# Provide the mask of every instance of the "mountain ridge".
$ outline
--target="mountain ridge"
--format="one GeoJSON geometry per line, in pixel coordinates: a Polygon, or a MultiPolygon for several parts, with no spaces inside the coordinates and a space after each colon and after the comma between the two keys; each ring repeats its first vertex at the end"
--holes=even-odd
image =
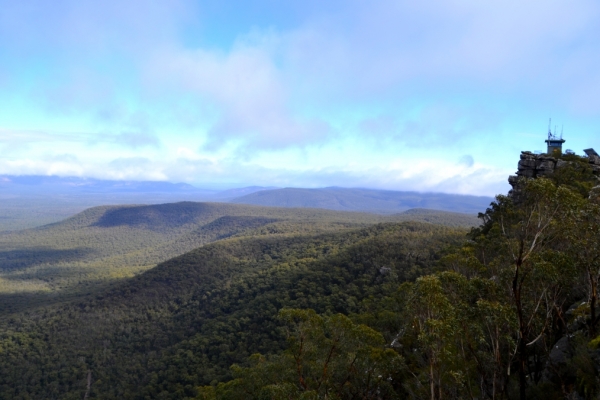
{"type": "Polygon", "coordinates": [[[383,214],[394,214],[416,208],[473,214],[482,213],[493,200],[491,197],[449,194],[441,193],[425,193],[369,189],[329,187],[317,189],[291,188],[264,190],[230,200],[234,203],[250,204],[268,206],[318,208],[345,211],[359,211],[383,214]]]}
{"type": "Polygon", "coordinates": [[[318,208],[341,211],[366,212],[381,214],[394,214],[414,208],[432,209],[476,215],[485,210],[491,201],[492,197],[458,195],[438,193],[426,193],[356,188],[329,187],[316,189],[300,188],[281,188],[257,186],[249,186],[218,191],[198,188],[184,183],[141,181],[107,181],[74,177],[40,176],[18,176],[0,175],[0,231],[12,231],[40,226],[62,220],[91,207],[107,205],[143,205],[173,203],[185,201],[248,204],[263,206],[295,208],[318,208]]]}

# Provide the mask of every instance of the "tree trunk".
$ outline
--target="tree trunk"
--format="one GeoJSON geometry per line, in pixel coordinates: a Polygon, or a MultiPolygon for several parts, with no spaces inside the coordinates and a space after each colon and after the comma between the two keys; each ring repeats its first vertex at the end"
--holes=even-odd
{"type": "Polygon", "coordinates": [[[597,291],[597,287],[595,277],[591,270],[588,269],[588,274],[590,281],[591,290],[590,303],[590,316],[589,333],[590,337],[595,337],[596,335],[597,316],[596,313],[597,291]]]}
{"type": "MultiPolygon", "coordinates": [[[[519,376],[519,386],[520,400],[526,400],[526,388],[527,382],[526,377],[527,355],[526,339],[527,333],[527,328],[524,321],[522,304],[521,299],[521,285],[519,281],[521,266],[522,268],[522,257],[520,256],[515,263],[515,271],[512,283],[512,288],[513,296],[518,317],[519,329],[518,348],[517,346],[519,357],[518,356],[519,376]]],[[[522,255],[523,243],[521,243],[520,255],[522,255]]]]}
{"type": "Polygon", "coordinates": [[[519,340],[519,388],[520,400],[526,400],[526,388],[527,384],[526,375],[526,368],[527,360],[526,345],[525,341],[522,336],[519,340]]]}
{"type": "Polygon", "coordinates": [[[84,395],[84,400],[87,400],[89,396],[89,394],[91,387],[92,374],[91,370],[89,370],[87,376],[87,387],[86,391],[84,395]]]}
{"type": "Polygon", "coordinates": [[[434,376],[433,361],[430,361],[430,386],[431,400],[435,400],[435,381],[434,376]]]}

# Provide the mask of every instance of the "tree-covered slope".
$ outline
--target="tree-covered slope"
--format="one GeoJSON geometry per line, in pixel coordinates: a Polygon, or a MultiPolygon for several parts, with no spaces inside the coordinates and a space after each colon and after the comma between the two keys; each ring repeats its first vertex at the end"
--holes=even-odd
{"type": "Polygon", "coordinates": [[[330,231],[370,225],[381,221],[381,216],[308,209],[302,210],[281,209],[222,203],[203,203],[183,202],[170,204],[129,206],[108,206],[94,207],[58,223],[21,231],[0,233],[0,294],[6,295],[0,306],[0,312],[24,307],[29,304],[62,301],[66,295],[88,293],[113,280],[131,276],[154,266],[158,263],[191,250],[204,244],[231,236],[244,234],[262,227],[268,230],[278,231],[288,224],[295,224],[296,229],[308,232],[330,231]]]}
{"type": "Polygon", "coordinates": [[[426,222],[439,225],[458,227],[473,227],[478,226],[480,222],[476,215],[454,212],[436,210],[419,208],[414,208],[397,214],[393,214],[390,219],[394,221],[415,221],[426,222]]]}
{"type": "MultiPolygon", "coordinates": [[[[130,278],[111,282],[71,298],[56,292],[62,301],[4,310],[0,323],[0,398],[206,399],[355,398],[390,399],[410,398],[453,399],[597,398],[600,391],[600,349],[598,298],[600,279],[600,185],[588,159],[570,155],[553,174],[514,182],[512,196],[499,196],[480,217],[483,223],[469,232],[447,226],[459,226],[463,216],[420,209],[389,216],[308,209],[267,208],[230,205],[221,215],[217,204],[97,209],[64,222],[63,231],[83,232],[105,229],[112,234],[134,233],[151,238],[165,231],[182,233],[142,251],[145,255],[166,253],[170,246],[207,239],[208,243],[130,278]],[[197,208],[212,216],[199,222],[193,214],[197,208]],[[413,217],[424,222],[388,222],[413,217]]],[[[61,259],[65,265],[91,259],[100,248],[88,247],[89,254],[72,253],[70,247],[30,248],[33,260],[61,259]]],[[[3,254],[14,279],[30,269],[27,256],[15,252],[3,254]]],[[[40,243],[51,243],[55,225],[34,231],[40,243]]],[[[119,265],[125,260],[141,260],[136,252],[115,255],[119,265]]],[[[2,303],[17,298],[12,294],[3,294],[2,303]]]]}
{"type": "Polygon", "coordinates": [[[581,157],[571,154],[539,157],[555,166],[553,171],[531,159],[531,153],[524,153],[518,170],[535,167],[544,173],[509,179],[514,189],[506,196],[500,195],[480,217],[483,223],[469,233],[469,240],[440,259],[435,272],[397,286],[395,293],[365,303],[365,309],[351,320],[343,315],[320,315],[305,307],[280,311],[281,319],[286,322],[287,348],[277,355],[256,355],[248,359],[248,365],[233,365],[234,380],[200,388],[201,398],[214,400],[299,398],[440,399],[597,399],[600,393],[600,318],[598,292],[600,285],[600,160],[597,156],[581,157]]]}
{"type": "Polygon", "coordinates": [[[14,314],[0,322],[0,398],[82,398],[86,391],[88,375],[92,377],[89,398],[192,398],[197,394],[196,387],[228,379],[230,364],[241,361],[254,352],[271,353],[280,351],[286,343],[276,314],[283,307],[313,308],[322,313],[355,313],[363,310],[363,301],[368,298],[377,299],[391,294],[400,282],[412,279],[430,270],[448,244],[462,240],[465,232],[422,223],[383,224],[365,228],[319,233],[302,233],[289,221],[269,230],[265,224],[250,235],[227,239],[207,245],[168,261],[140,275],[79,300],[37,309],[33,312],[14,314]]]}
{"type": "MultiPolygon", "coordinates": [[[[267,231],[276,232],[289,224],[294,224],[296,232],[319,232],[358,227],[386,221],[422,221],[460,227],[473,225],[473,217],[467,215],[438,212],[406,214],[386,217],[370,214],[341,212],[315,209],[293,209],[252,206],[239,204],[182,202],[169,204],[129,206],[103,206],[91,208],[60,222],[28,230],[0,233],[0,293],[50,293],[62,290],[90,291],[88,286],[104,281],[130,276],[177,255],[182,254],[204,244],[231,236],[243,234],[267,225],[267,231]]],[[[10,300],[1,307],[9,306],[10,300]]]]}

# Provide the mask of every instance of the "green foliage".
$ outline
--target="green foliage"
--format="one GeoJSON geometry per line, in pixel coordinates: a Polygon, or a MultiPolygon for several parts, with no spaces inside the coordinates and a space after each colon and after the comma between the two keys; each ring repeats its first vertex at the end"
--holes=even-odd
{"type": "MultiPolygon", "coordinates": [[[[70,296],[50,290],[57,300],[4,311],[0,326],[0,398],[82,398],[127,399],[297,399],[406,398],[455,399],[596,398],[600,394],[597,302],[600,273],[600,205],[585,160],[569,156],[553,176],[523,181],[518,200],[500,195],[481,216],[482,223],[465,237],[466,231],[422,222],[376,223],[409,217],[461,227],[460,216],[420,211],[387,217],[316,210],[292,210],[185,203],[158,207],[98,208],[51,227],[3,236],[4,279],[24,282],[46,270],[53,279],[52,265],[61,273],[90,263],[94,272],[111,265],[146,268],[168,256],[191,250],[129,279],[94,286],[88,293],[70,296]],[[70,237],[78,246],[63,244],[70,237]]],[[[6,298],[16,302],[14,294],[5,292],[6,298]]]]}
{"type": "MultiPolygon", "coordinates": [[[[394,293],[399,283],[432,271],[435,263],[443,254],[448,243],[459,243],[466,232],[443,227],[418,223],[384,224],[358,229],[346,222],[335,223],[317,218],[296,222],[289,220],[261,226],[244,234],[207,245],[161,264],[138,276],[95,292],[83,298],[7,315],[0,323],[0,346],[12,349],[0,361],[0,397],[10,398],[39,397],[46,393],[57,393],[55,397],[82,397],[85,390],[88,370],[93,374],[89,398],[192,398],[198,395],[198,387],[226,381],[232,377],[229,367],[235,363],[241,364],[254,353],[277,354],[286,348],[286,332],[276,313],[282,308],[311,308],[327,317],[338,314],[354,315],[363,313],[366,298],[376,303],[394,293]],[[14,346],[24,335],[35,343],[35,347],[14,346]]],[[[375,352],[371,356],[388,356],[375,352]]]]}
{"type": "Polygon", "coordinates": [[[217,386],[216,399],[274,399],[287,398],[310,399],[325,398],[338,399],[361,398],[366,399],[395,398],[394,384],[402,368],[402,360],[395,351],[385,348],[383,336],[367,326],[354,324],[348,317],[338,314],[323,318],[311,310],[285,309],[279,313],[281,319],[285,322],[288,347],[282,354],[266,358],[257,354],[251,357],[251,366],[244,368],[234,365],[233,368],[235,380],[217,386]]]}
{"type": "Polygon", "coordinates": [[[153,267],[158,263],[184,253],[204,244],[236,235],[262,235],[328,232],[366,226],[383,220],[380,216],[352,213],[344,213],[320,210],[297,210],[273,209],[240,205],[184,202],[180,203],[149,206],[106,206],[89,209],[62,222],[30,230],[0,234],[0,294],[7,294],[0,306],[0,313],[7,311],[15,312],[24,308],[92,293],[117,279],[128,278],[153,267]]]}
{"type": "MultiPolygon", "coordinates": [[[[381,397],[441,398],[554,398],[575,397],[596,398],[599,392],[598,372],[600,364],[596,349],[597,305],[600,214],[597,198],[590,190],[595,181],[585,160],[573,159],[560,167],[556,174],[547,179],[524,180],[518,203],[505,196],[500,196],[481,217],[484,223],[469,234],[470,241],[449,253],[442,252],[434,274],[419,277],[415,274],[394,290],[382,291],[379,296],[366,296],[353,318],[379,331],[404,362],[405,366],[393,380],[393,391],[381,397]],[[574,302],[581,305],[569,309],[574,302]]],[[[268,357],[257,357],[252,367],[237,369],[237,379],[218,386],[213,393],[222,398],[236,398],[234,392],[218,391],[225,388],[243,388],[243,382],[254,382],[245,392],[264,398],[298,398],[311,393],[314,398],[326,397],[303,386],[298,361],[304,332],[324,332],[322,318],[308,311],[295,311],[300,318],[295,322],[298,332],[283,353],[268,357]]],[[[323,336],[315,335],[316,343],[328,343],[323,336]]],[[[351,398],[348,393],[338,398],[351,398]]]]}
{"type": "Polygon", "coordinates": [[[410,373],[404,376],[401,394],[413,398],[562,398],[575,394],[595,399],[598,394],[598,371],[600,364],[591,341],[589,346],[583,346],[581,340],[568,338],[595,337],[598,272],[600,215],[595,198],[580,192],[577,185],[558,185],[551,179],[525,180],[520,202],[515,205],[510,197],[500,196],[482,216],[483,224],[469,233],[470,241],[441,258],[437,266],[438,273],[403,284],[397,292],[376,304],[368,303],[366,313],[357,318],[376,328],[391,340],[392,345],[402,356],[410,373]],[[575,302],[581,306],[567,310],[575,302]]]}
{"type": "Polygon", "coordinates": [[[475,215],[443,211],[417,208],[405,211],[405,212],[391,216],[390,220],[396,222],[414,221],[431,223],[433,224],[461,228],[465,227],[468,228],[474,227],[478,225],[478,220],[475,215]]]}
{"type": "Polygon", "coordinates": [[[600,348],[600,335],[590,341],[588,345],[590,349],[596,349],[600,348]]]}
{"type": "Polygon", "coordinates": [[[0,232],[14,231],[38,227],[44,225],[61,221],[96,204],[86,202],[70,201],[66,201],[62,199],[34,198],[26,198],[14,195],[14,196],[6,195],[8,196],[0,196],[0,232]]]}
{"type": "Polygon", "coordinates": [[[594,174],[591,166],[587,158],[571,154],[562,154],[559,158],[567,163],[556,169],[554,173],[549,178],[558,186],[565,186],[575,191],[586,198],[589,194],[591,189],[598,184],[598,179],[594,174]]]}

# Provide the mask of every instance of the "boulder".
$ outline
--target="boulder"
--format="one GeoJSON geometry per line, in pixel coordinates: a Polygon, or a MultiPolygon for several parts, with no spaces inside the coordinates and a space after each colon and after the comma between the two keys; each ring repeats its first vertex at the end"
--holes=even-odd
{"type": "Polygon", "coordinates": [[[536,169],[539,173],[539,171],[553,172],[555,168],[555,161],[545,159],[547,160],[541,160],[536,162],[536,169]]]}
{"type": "Polygon", "coordinates": [[[573,335],[565,335],[556,342],[549,353],[544,370],[542,374],[542,381],[551,382],[556,381],[560,376],[570,375],[569,364],[574,354],[573,335]]]}
{"type": "Polygon", "coordinates": [[[572,356],[573,349],[571,343],[571,338],[568,334],[560,339],[553,347],[549,355],[548,362],[556,366],[567,363],[572,356]]]}
{"type": "Polygon", "coordinates": [[[535,159],[521,159],[518,164],[518,169],[520,170],[529,169],[533,169],[536,167],[536,163],[535,159]]]}
{"type": "Polygon", "coordinates": [[[555,168],[561,168],[565,166],[569,165],[569,162],[562,160],[558,159],[560,160],[557,160],[555,168]]]}
{"type": "Polygon", "coordinates": [[[532,153],[528,151],[522,151],[520,157],[521,160],[535,160],[535,158],[536,156],[532,153]]]}
{"type": "Polygon", "coordinates": [[[531,178],[535,177],[536,173],[535,170],[531,169],[526,169],[528,170],[523,170],[518,172],[518,176],[522,176],[527,178],[531,178]]]}

